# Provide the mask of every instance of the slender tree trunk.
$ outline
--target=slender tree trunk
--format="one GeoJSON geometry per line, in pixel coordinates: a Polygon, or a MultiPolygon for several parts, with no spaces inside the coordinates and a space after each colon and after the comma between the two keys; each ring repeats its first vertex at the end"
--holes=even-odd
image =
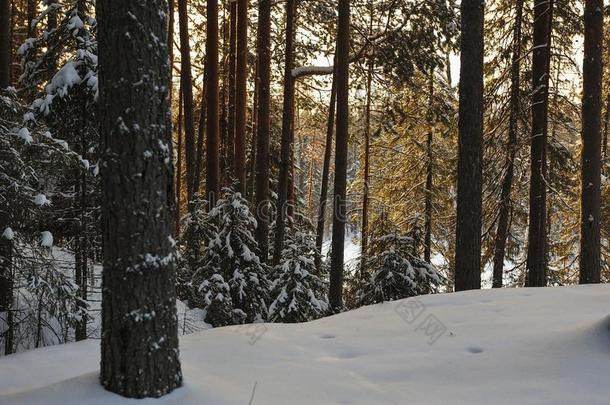
{"type": "Polygon", "coordinates": [[[268,260],[269,217],[270,213],[269,200],[269,159],[270,137],[270,104],[271,40],[270,36],[271,30],[271,0],[259,0],[257,59],[258,104],[257,109],[257,135],[256,144],[257,148],[256,159],[256,209],[258,225],[256,232],[256,237],[260,250],[260,255],[263,262],[268,260]]]}
{"type": "Polygon", "coordinates": [[[493,277],[493,288],[501,288],[503,281],[503,271],[507,239],[509,231],[510,203],[514,171],[514,161],[517,150],[517,136],[520,105],[520,70],[522,33],[523,5],[523,0],[517,0],[516,6],[516,13],[513,37],[513,42],[511,70],[511,79],[510,112],[508,133],[508,137],[506,147],[507,154],[506,161],[506,172],[503,179],[501,192],[498,222],[495,241],[494,254],[493,277]]]}
{"type": "Polygon", "coordinates": [[[532,101],[532,125],[530,199],[526,286],[531,287],[542,287],[547,285],[547,278],[546,269],[547,265],[546,250],[547,243],[546,212],[547,139],[548,135],[548,106],[550,58],[553,0],[534,0],[534,21],[532,73],[533,86],[532,101]]]}
{"type": "Polygon", "coordinates": [[[608,133],[610,129],[610,92],[607,97],[604,121],[603,139],[602,144],[602,159],[604,163],[607,159],[608,139],[608,133]]]}
{"type": "Polygon", "coordinates": [[[335,167],[334,198],[333,205],[333,225],[332,248],[330,278],[329,301],[333,311],[338,311],[344,306],[342,297],[343,289],[344,251],[346,212],[347,158],[348,152],[349,124],[349,58],[350,36],[350,0],[338,0],[337,63],[337,107],[336,130],[335,167]]]}
{"type": "Polygon", "coordinates": [[[219,136],[219,80],[218,69],[219,65],[218,32],[218,0],[207,0],[207,28],[206,51],[207,67],[206,88],[207,103],[206,150],[207,155],[206,164],[206,187],[207,199],[210,208],[215,206],[218,197],[220,193],[219,136]]]}
{"type": "Polygon", "coordinates": [[[3,235],[6,229],[9,225],[9,214],[6,210],[7,206],[0,209],[0,230],[3,234],[0,234],[0,312],[6,312],[7,318],[7,322],[4,340],[4,353],[9,354],[13,353],[13,327],[12,323],[13,283],[13,271],[12,267],[13,251],[13,242],[3,235]]]}
{"type": "Polygon", "coordinates": [[[291,175],[290,171],[292,166],[291,151],[293,147],[293,131],[295,87],[295,82],[292,76],[292,71],[294,63],[294,49],[296,0],[286,0],[286,43],[284,73],[284,92],[281,147],[281,152],[278,185],[278,206],[276,223],[273,265],[279,265],[284,245],[286,219],[288,212],[289,183],[291,175]]]}
{"type": "MultiPolygon", "coordinates": [[[[319,209],[317,222],[315,268],[319,271],[321,270],[322,248],[324,239],[324,235],[326,214],[326,208],[328,200],[328,188],[330,173],[330,168],[333,142],[336,102],[336,70],[333,75],[329,108],[327,123],[326,139],[324,157],[319,205],[319,209]]],[[[336,57],[335,59],[335,67],[336,65],[336,57]]]]}
{"type": "Polygon", "coordinates": [[[167,38],[167,0],[150,0],[146,2],[127,2],[111,0],[97,0],[97,9],[99,56],[99,88],[100,128],[105,152],[102,177],[103,182],[102,221],[104,253],[100,382],[107,390],[132,398],[159,397],[182,385],[178,346],[175,293],[175,250],[171,240],[175,198],[172,183],[172,147],[169,99],[168,49],[165,43],[150,42],[150,37],[167,38]],[[130,41],[125,39],[125,32],[133,33],[130,41]]]}
{"type": "Polygon", "coordinates": [[[584,16],[585,26],[585,38],[583,72],[582,137],[583,142],[582,159],[581,214],[580,265],[580,284],[599,283],[601,279],[600,256],[600,227],[601,205],[601,120],[602,100],[603,52],[603,0],[586,0],[584,16]]]}
{"type": "Polygon", "coordinates": [[[191,54],[189,38],[188,15],[187,0],[178,0],[181,56],[181,77],[183,97],[185,145],[186,178],[187,200],[187,205],[190,211],[192,206],[191,202],[198,190],[198,186],[196,182],[197,173],[196,166],[195,132],[194,127],[193,91],[191,69],[191,54]]]}
{"type": "MultiPolygon", "coordinates": [[[[362,212],[362,221],[361,263],[362,271],[363,275],[367,258],[368,244],[369,201],[369,185],[370,171],[370,147],[371,113],[371,90],[373,78],[374,62],[374,57],[371,56],[369,59],[366,82],[366,104],[365,109],[364,152],[363,189],[362,212]]],[[[372,27],[373,11],[371,2],[371,10],[370,21],[371,27],[368,35],[372,36],[372,27]]]]}
{"type": "Polygon", "coordinates": [[[173,94],[173,77],[174,55],[174,36],[175,14],[175,0],[168,0],[169,13],[168,30],[167,42],[168,46],[169,60],[170,61],[169,66],[170,88],[171,90],[169,94],[170,98],[170,111],[172,106],[173,94]]]}
{"type": "Polygon", "coordinates": [[[11,52],[11,23],[10,19],[11,11],[11,4],[10,0],[0,0],[0,89],[3,89],[11,85],[11,59],[12,61],[11,52]]]}
{"type": "Polygon", "coordinates": [[[432,214],[432,199],[433,177],[433,132],[434,128],[433,115],[434,79],[434,70],[431,69],[429,80],[429,89],[428,94],[429,98],[428,103],[428,130],[426,146],[427,157],[426,176],[425,204],[424,243],[424,260],[430,264],[431,258],[432,214]]]}
{"type": "Polygon", "coordinates": [[[249,183],[250,199],[254,205],[256,199],[256,172],[257,134],[258,130],[257,126],[258,118],[258,87],[259,89],[258,73],[255,72],[253,102],[251,118],[252,131],[251,133],[250,156],[249,168],[250,172],[249,183]]]}
{"type": "Polygon", "coordinates": [[[461,57],[459,95],[460,95],[459,130],[458,189],[456,228],[455,291],[480,289],[481,279],[480,271],[481,265],[481,227],[482,205],[482,145],[483,123],[483,69],[484,39],[483,35],[484,5],[480,0],[463,0],[461,4],[462,21],[461,26],[461,57]]]}
{"type": "Polygon", "coordinates": [[[177,149],[176,153],[177,159],[177,165],[175,178],[176,180],[176,203],[175,226],[175,236],[179,238],[181,230],[181,206],[182,184],[183,148],[183,101],[182,82],[181,80],[179,90],[179,96],[178,100],[179,104],[178,108],[177,129],[177,149]]]}
{"type": "Polygon", "coordinates": [[[27,29],[28,37],[32,39],[36,35],[33,22],[34,22],[37,16],[37,5],[38,5],[36,0],[27,0],[27,22],[28,26],[27,29]]]}
{"type": "MultiPolygon", "coordinates": [[[[232,0],[229,5],[230,10],[229,33],[229,47],[228,70],[228,112],[226,152],[227,160],[226,167],[227,179],[231,179],[234,169],[232,162],[235,162],[235,141],[236,119],[236,45],[237,23],[237,0],[232,0]]],[[[232,179],[236,180],[237,178],[232,179]]]]}
{"type": "Polygon", "coordinates": [[[247,61],[248,57],[248,0],[237,0],[237,42],[236,79],[235,124],[234,163],[234,175],[238,183],[238,190],[246,197],[246,151],[247,109],[248,96],[247,91],[248,67],[247,61]]]}
{"type": "MultiPolygon", "coordinates": [[[[198,192],[201,184],[201,178],[204,161],[204,145],[206,137],[206,131],[207,125],[206,121],[207,117],[207,69],[204,69],[204,77],[200,103],[199,119],[197,133],[196,146],[195,183],[197,187],[198,192]]],[[[204,57],[204,66],[207,66],[207,61],[204,57]]]]}

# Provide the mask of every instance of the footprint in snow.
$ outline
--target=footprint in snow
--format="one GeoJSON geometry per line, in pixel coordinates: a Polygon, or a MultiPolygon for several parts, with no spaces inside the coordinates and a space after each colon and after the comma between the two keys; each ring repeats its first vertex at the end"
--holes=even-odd
{"type": "Polygon", "coordinates": [[[484,349],[479,347],[469,347],[466,349],[469,353],[474,354],[484,353],[484,349]]]}

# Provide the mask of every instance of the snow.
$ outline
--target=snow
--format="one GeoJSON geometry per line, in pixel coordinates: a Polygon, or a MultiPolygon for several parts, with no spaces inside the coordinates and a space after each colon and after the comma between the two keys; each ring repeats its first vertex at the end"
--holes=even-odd
{"type": "Polygon", "coordinates": [[[49,248],[53,246],[53,236],[51,232],[47,231],[43,231],[40,235],[40,245],[44,247],[49,247],[49,248]]]}
{"type": "Polygon", "coordinates": [[[3,238],[9,240],[13,240],[15,235],[14,232],[11,227],[6,227],[2,234],[2,236],[3,238]]]}
{"type": "MultiPolygon", "coordinates": [[[[212,329],[181,338],[181,355],[186,386],[159,400],[143,400],[142,404],[218,405],[223,404],[438,404],[498,405],[509,404],[588,405],[607,404],[610,393],[607,377],[610,373],[609,285],[556,288],[488,290],[421,297],[371,306],[304,324],[257,324],[212,329]]],[[[104,391],[98,382],[99,340],[89,341],[40,349],[0,358],[0,401],[3,405],[24,404],[126,404],[134,402],[104,391]]]]}
{"type": "Polygon", "coordinates": [[[43,194],[39,194],[35,196],[33,200],[34,204],[40,207],[51,204],[50,200],[43,194]]]}

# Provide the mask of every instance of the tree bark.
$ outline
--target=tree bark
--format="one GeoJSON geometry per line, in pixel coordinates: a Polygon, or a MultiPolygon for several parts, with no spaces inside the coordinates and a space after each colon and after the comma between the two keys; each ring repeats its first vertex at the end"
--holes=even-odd
{"type": "MultiPolygon", "coordinates": [[[[369,196],[370,160],[370,145],[371,113],[371,90],[373,77],[374,59],[371,55],[369,59],[366,82],[366,99],[365,114],[364,145],[363,195],[362,206],[362,226],[361,231],[362,235],[361,250],[361,262],[362,272],[364,272],[367,257],[368,241],[369,196]]],[[[371,27],[373,16],[371,10],[371,27]]]]}
{"type": "Polygon", "coordinates": [[[459,98],[459,143],[457,209],[456,228],[455,291],[480,289],[481,279],[480,271],[481,265],[481,226],[482,204],[482,161],[483,107],[483,69],[484,39],[483,35],[484,5],[480,0],[463,0],[461,4],[461,56],[459,98]]]}
{"type": "Polygon", "coordinates": [[[283,110],[282,129],[281,150],[278,185],[278,205],[275,234],[274,254],[273,265],[279,265],[284,245],[286,219],[288,212],[289,183],[292,176],[291,171],[292,162],[291,155],[291,151],[293,147],[293,110],[295,94],[295,82],[291,74],[294,63],[294,48],[295,26],[296,0],[286,0],[286,41],[284,75],[284,91],[283,110]]]}
{"type": "Polygon", "coordinates": [[[102,169],[103,188],[102,223],[104,254],[100,383],[108,390],[123,396],[136,398],[159,397],[172,391],[182,383],[178,346],[175,293],[175,250],[171,236],[175,198],[172,186],[172,149],[169,98],[168,50],[165,41],[155,43],[151,38],[167,38],[167,0],[152,0],[145,2],[128,2],[113,0],[97,0],[99,58],[99,90],[100,126],[105,154],[102,169]]]}
{"type": "Polygon", "coordinates": [[[192,206],[191,202],[198,190],[198,186],[196,183],[196,156],[195,141],[193,90],[191,68],[191,54],[189,38],[188,15],[187,0],[178,0],[181,58],[181,77],[183,97],[183,102],[185,149],[187,204],[190,210],[192,206]]]}
{"type": "Polygon", "coordinates": [[[245,198],[246,195],[246,151],[247,109],[248,96],[247,91],[248,67],[248,6],[249,0],[237,0],[237,33],[236,78],[235,123],[234,166],[234,175],[238,183],[238,189],[245,198]]]}
{"type": "Polygon", "coordinates": [[[260,250],[261,261],[266,262],[268,258],[269,244],[268,238],[269,230],[269,158],[270,136],[270,96],[271,48],[271,0],[261,0],[259,1],[257,59],[258,102],[257,111],[257,138],[256,143],[257,147],[256,160],[256,209],[258,225],[256,232],[256,237],[260,250]]]}
{"type": "Polygon", "coordinates": [[[547,285],[547,266],[546,249],[547,245],[546,210],[547,139],[548,135],[548,105],[551,37],[553,6],[553,0],[534,0],[534,19],[532,77],[533,82],[532,105],[531,173],[530,188],[528,243],[526,286],[531,287],[542,287],[547,285]]]}
{"type": "Polygon", "coordinates": [[[509,120],[508,137],[506,147],[507,154],[506,161],[506,172],[503,179],[500,201],[498,223],[496,233],[494,252],[493,277],[492,284],[493,288],[501,288],[503,283],[503,271],[507,239],[509,231],[510,203],[514,171],[514,161],[517,150],[517,139],[518,123],[520,107],[520,71],[522,31],[523,7],[523,0],[517,0],[516,5],[516,13],[513,34],[511,73],[510,113],[509,120]]]}
{"type": "Polygon", "coordinates": [[[11,27],[11,23],[10,19],[11,11],[11,4],[10,0],[0,0],[0,89],[4,89],[11,85],[11,27]]]}
{"type": "MultiPolygon", "coordinates": [[[[230,14],[229,29],[229,47],[228,70],[228,111],[226,149],[226,166],[227,178],[230,179],[228,183],[232,183],[231,178],[234,173],[235,152],[236,108],[236,45],[237,23],[237,0],[234,0],[229,3],[230,14]]],[[[232,180],[237,180],[234,177],[232,180]]]]}
{"type": "Polygon", "coordinates": [[[333,140],[335,118],[336,98],[336,73],[334,73],[332,81],[331,94],[329,108],[327,123],[326,139],[321,184],[321,190],[320,195],[316,237],[316,247],[315,266],[318,271],[321,271],[322,249],[324,236],[326,213],[326,208],[328,197],[328,187],[330,172],[330,168],[333,140]]]}
{"type": "Polygon", "coordinates": [[[425,207],[424,240],[424,260],[430,264],[431,258],[432,216],[432,198],[433,176],[433,132],[434,128],[433,115],[434,79],[434,69],[431,69],[429,80],[428,99],[428,131],[426,145],[427,158],[426,173],[425,207]]]}
{"type": "Polygon", "coordinates": [[[207,61],[206,68],[206,90],[207,104],[206,147],[207,158],[206,161],[206,189],[207,199],[210,208],[214,207],[220,192],[219,137],[219,78],[218,71],[219,59],[218,38],[219,34],[218,29],[218,0],[207,0],[207,23],[206,56],[207,61]]]}
{"type": "Polygon", "coordinates": [[[339,311],[343,306],[342,294],[343,290],[344,250],[346,211],[347,161],[348,149],[349,127],[349,58],[350,36],[350,0],[338,0],[337,63],[337,107],[336,130],[335,165],[334,200],[333,205],[333,225],[332,248],[330,278],[329,301],[332,311],[339,311]]]}
{"type": "Polygon", "coordinates": [[[176,155],[177,164],[175,177],[176,181],[176,202],[175,225],[175,236],[179,238],[181,230],[181,217],[182,185],[183,149],[183,102],[182,81],[180,81],[179,94],[178,103],[179,101],[177,124],[177,148],[176,155]]]}
{"type": "Polygon", "coordinates": [[[601,276],[600,261],[600,227],[601,205],[601,120],[602,98],[603,52],[603,0],[586,0],[585,4],[584,19],[585,25],[583,73],[582,135],[583,144],[582,157],[581,215],[580,266],[580,284],[600,283],[601,276]]]}

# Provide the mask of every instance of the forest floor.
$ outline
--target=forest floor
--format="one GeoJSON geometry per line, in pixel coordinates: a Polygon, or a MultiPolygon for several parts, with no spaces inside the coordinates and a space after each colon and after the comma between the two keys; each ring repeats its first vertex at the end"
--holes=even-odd
{"type": "MultiPolygon", "coordinates": [[[[368,404],[486,404],[607,405],[610,401],[610,299],[610,286],[599,285],[558,288],[488,290],[421,297],[367,307],[305,324],[264,324],[213,329],[181,337],[181,355],[185,380],[185,386],[160,400],[144,400],[138,404],[186,404],[190,405],[223,404],[368,404]]],[[[98,385],[99,341],[90,341],[50,347],[0,358],[0,405],[22,404],[112,404],[135,403],[105,391],[98,385]]]]}

